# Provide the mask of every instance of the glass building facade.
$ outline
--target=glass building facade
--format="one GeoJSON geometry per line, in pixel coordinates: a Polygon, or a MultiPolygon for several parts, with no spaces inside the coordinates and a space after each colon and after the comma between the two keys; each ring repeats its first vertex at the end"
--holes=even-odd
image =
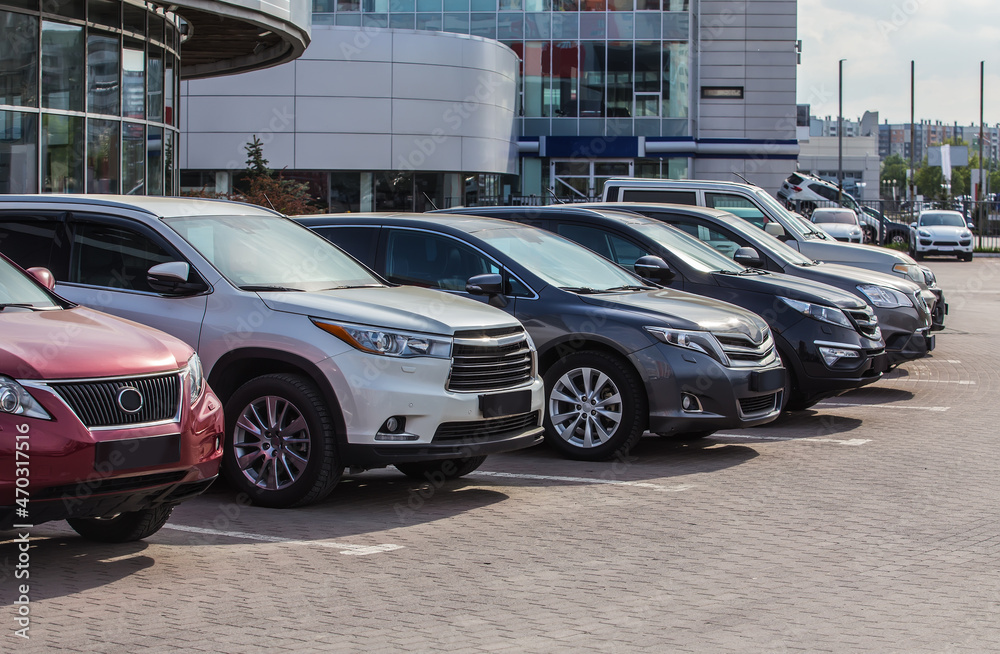
{"type": "Polygon", "coordinates": [[[178,142],[179,52],[182,37],[178,19],[153,3],[131,3],[111,0],[0,0],[0,193],[114,193],[164,195],[178,192],[178,167],[175,153],[178,142]]]}
{"type": "Polygon", "coordinates": [[[474,35],[498,40],[513,49],[521,59],[517,126],[521,138],[563,139],[567,150],[563,156],[521,157],[521,191],[524,195],[549,193],[576,199],[595,196],[606,177],[622,175],[681,178],[688,176],[689,158],[614,156],[616,137],[688,137],[692,136],[690,73],[691,18],[689,0],[313,0],[313,23],[377,29],[394,28],[440,31],[474,35]]]}

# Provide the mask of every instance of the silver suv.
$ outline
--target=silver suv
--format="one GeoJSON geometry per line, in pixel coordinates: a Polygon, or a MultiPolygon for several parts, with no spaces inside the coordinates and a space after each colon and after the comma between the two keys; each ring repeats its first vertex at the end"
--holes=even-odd
{"type": "Polygon", "coordinates": [[[488,454],[527,447],[542,440],[543,397],[534,345],[516,318],[485,304],[424,289],[391,285],[324,239],[276,213],[254,206],[230,202],[173,198],[37,196],[0,196],[0,250],[23,266],[46,266],[56,275],[56,292],[72,301],[162,329],[197,348],[210,383],[225,406],[226,442],[222,470],[229,481],[261,505],[281,507],[317,502],[330,492],[346,467],[364,469],[393,465],[409,476],[459,477],[476,469],[488,454]]]}

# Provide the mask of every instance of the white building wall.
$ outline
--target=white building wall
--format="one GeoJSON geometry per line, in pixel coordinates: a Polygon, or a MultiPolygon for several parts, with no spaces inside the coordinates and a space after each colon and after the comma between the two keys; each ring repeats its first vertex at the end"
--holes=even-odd
{"type": "Polygon", "coordinates": [[[183,130],[180,153],[182,168],[198,170],[239,169],[245,168],[245,144],[256,135],[264,144],[264,153],[272,168],[315,170],[419,170],[517,174],[517,159],[514,129],[517,58],[514,52],[498,42],[473,36],[410,30],[360,30],[352,27],[314,26],[311,45],[297,61],[262,71],[213,80],[182,83],[183,130]]]}
{"type": "MultiPolygon", "coordinates": [[[[879,199],[880,161],[878,153],[878,135],[867,137],[844,137],[843,142],[843,170],[846,177],[849,173],[856,178],[860,177],[865,184],[858,200],[875,200],[879,199]]],[[[799,170],[815,175],[837,171],[840,158],[838,138],[834,137],[812,137],[807,141],[801,142],[798,166],[799,170]]]]}

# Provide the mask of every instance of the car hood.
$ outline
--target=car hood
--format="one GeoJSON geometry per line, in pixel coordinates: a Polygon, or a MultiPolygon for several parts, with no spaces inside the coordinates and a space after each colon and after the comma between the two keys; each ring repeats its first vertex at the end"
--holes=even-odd
{"type": "Polygon", "coordinates": [[[920,291],[919,285],[900,277],[856,267],[831,263],[822,263],[817,269],[824,273],[836,275],[840,277],[849,279],[858,285],[871,284],[890,287],[906,294],[911,297],[915,293],[920,291]]]}
{"type": "Polygon", "coordinates": [[[669,289],[660,289],[649,291],[622,293],[612,293],[580,296],[585,303],[607,309],[648,314],[651,326],[666,326],[682,329],[721,332],[737,332],[747,335],[756,343],[762,342],[767,325],[759,316],[738,306],[717,300],[669,289]]]}
{"type": "Polygon", "coordinates": [[[861,230],[857,225],[849,224],[829,223],[825,223],[820,227],[830,235],[838,236],[842,235],[845,236],[861,230]]]}
{"type": "Polygon", "coordinates": [[[44,380],[126,376],[172,371],[185,366],[193,350],[181,341],[156,329],[83,307],[73,309],[29,312],[6,310],[0,314],[0,333],[4,334],[0,346],[0,373],[19,379],[44,380]]]}
{"type": "Polygon", "coordinates": [[[847,309],[861,308],[865,305],[857,296],[826,284],[782,273],[771,273],[764,275],[730,275],[715,273],[714,278],[721,287],[750,292],[755,292],[775,296],[781,296],[796,300],[847,309]]]}
{"type": "Polygon", "coordinates": [[[960,234],[970,231],[966,227],[962,227],[947,225],[934,225],[932,226],[921,226],[916,229],[919,230],[923,230],[938,238],[953,238],[957,240],[960,234]]]}
{"type": "Polygon", "coordinates": [[[873,245],[836,242],[837,243],[810,240],[802,244],[801,252],[811,258],[833,263],[875,263],[884,262],[887,269],[891,269],[892,265],[899,263],[911,264],[916,263],[907,255],[873,245]]]}
{"type": "Polygon", "coordinates": [[[453,335],[456,331],[520,325],[517,320],[500,310],[483,303],[440,291],[408,286],[343,289],[315,292],[258,292],[263,302],[272,310],[350,323],[440,335],[453,335]]]}

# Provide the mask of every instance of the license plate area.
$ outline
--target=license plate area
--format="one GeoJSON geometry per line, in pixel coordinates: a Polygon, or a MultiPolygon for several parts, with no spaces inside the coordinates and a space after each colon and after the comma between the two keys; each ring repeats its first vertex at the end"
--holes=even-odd
{"type": "Polygon", "coordinates": [[[180,461],[181,438],[178,433],[164,436],[99,442],[95,447],[95,469],[102,472],[117,471],[176,463],[180,461]]]}
{"type": "Polygon", "coordinates": [[[773,392],[784,388],[786,371],[782,368],[777,368],[772,370],[762,371],[753,371],[750,376],[749,383],[749,390],[755,392],[773,392]]]}
{"type": "Polygon", "coordinates": [[[522,390],[513,392],[485,395],[479,395],[479,405],[481,414],[485,418],[493,418],[526,413],[531,410],[531,390],[522,390]]]}

